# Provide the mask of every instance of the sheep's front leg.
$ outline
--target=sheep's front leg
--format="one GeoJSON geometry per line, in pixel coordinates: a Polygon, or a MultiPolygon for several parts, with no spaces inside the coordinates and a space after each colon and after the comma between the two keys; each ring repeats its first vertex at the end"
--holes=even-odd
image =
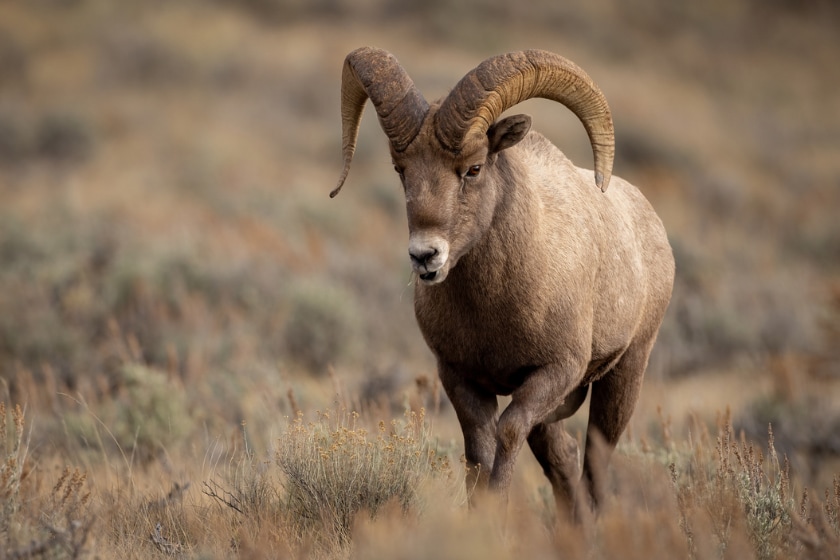
{"type": "Polygon", "coordinates": [[[442,384],[453,406],[460,424],[464,438],[465,456],[468,470],[466,478],[467,492],[471,495],[473,491],[487,488],[493,466],[493,462],[496,446],[496,417],[498,406],[496,395],[482,390],[471,383],[451,367],[439,363],[439,373],[442,384]]]}
{"type": "MultiPolygon", "coordinates": [[[[490,488],[506,495],[512,479],[516,457],[535,426],[547,422],[553,422],[574,412],[580,404],[581,398],[575,398],[574,404],[566,401],[580,377],[579,372],[584,369],[549,365],[536,370],[512,393],[512,400],[499,419],[496,435],[496,450],[489,482],[490,488]]],[[[585,391],[576,391],[575,396],[585,397],[585,391]]]]}

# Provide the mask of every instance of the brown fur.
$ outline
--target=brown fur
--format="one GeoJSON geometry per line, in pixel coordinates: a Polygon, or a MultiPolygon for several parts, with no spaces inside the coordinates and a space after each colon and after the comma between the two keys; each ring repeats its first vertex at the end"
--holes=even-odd
{"type": "Polygon", "coordinates": [[[470,487],[495,489],[506,495],[518,453],[527,441],[552,484],[559,506],[576,516],[603,499],[602,471],[636,404],[649,354],[671,296],[675,265],[663,225],[643,195],[626,181],[613,176],[608,193],[602,194],[592,181],[592,172],[577,168],[541,134],[528,132],[531,118],[521,115],[499,120],[484,133],[465,138],[458,154],[444,149],[436,135],[435,116],[440,106],[434,103],[425,114],[418,134],[404,150],[390,149],[405,190],[412,259],[419,276],[415,285],[415,314],[426,342],[437,357],[440,379],[455,409],[463,431],[470,487]],[[586,493],[578,491],[579,462],[577,444],[562,428],[562,420],[577,411],[589,390],[591,394],[589,425],[583,470],[586,493]],[[512,395],[511,403],[499,416],[497,395],[512,395]],[[466,174],[475,165],[483,166],[474,178],[466,174]]]}

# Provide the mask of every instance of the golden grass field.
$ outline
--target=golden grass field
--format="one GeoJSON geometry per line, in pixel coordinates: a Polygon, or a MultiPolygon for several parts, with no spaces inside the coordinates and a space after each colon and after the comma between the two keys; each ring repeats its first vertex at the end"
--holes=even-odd
{"type": "MultiPolygon", "coordinates": [[[[522,3],[494,0],[434,1],[419,7],[392,1],[202,0],[183,1],[34,0],[0,4],[0,460],[0,559],[33,558],[831,558],[840,558],[840,143],[840,10],[827,1],[716,0],[685,6],[658,0],[522,3]],[[362,44],[393,51],[428,98],[441,96],[483,58],[510,50],[539,47],[565,55],[584,67],[606,93],[616,122],[616,173],[639,185],[665,222],[678,264],[674,296],[650,364],[641,401],[612,465],[613,495],[599,519],[583,528],[555,519],[549,486],[528,451],[520,456],[510,503],[467,510],[458,425],[436,381],[434,362],[414,322],[403,202],[381,130],[369,110],[352,170],[340,198],[327,198],[340,170],[339,84],[343,57],[362,44]]],[[[530,101],[517,108],[582,167],[592,164],[586,135],[572,114],[547,101],[530,101]]],[[[567,423],[580,438],[585,426],[585,409],[567,423]]]]}

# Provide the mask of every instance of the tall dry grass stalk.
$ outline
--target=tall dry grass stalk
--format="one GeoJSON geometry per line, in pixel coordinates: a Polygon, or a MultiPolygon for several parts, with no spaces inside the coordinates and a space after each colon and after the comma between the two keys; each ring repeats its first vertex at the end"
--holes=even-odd
{"type": "Polygon", "coordinates": [[[0,401],[0,449],[4,454],[4,460],[0,467],[0,560],[40,558],[63,558],[74,559],[84,557],[87,551],[90,532],[95,519],[90,510],[91,493],[88,488],[87,475],[78,469],[65,468],[53,486],[43,489],[41,483],[33,473],[35,468],[30,462],[28,454],[29,444],[24,440],[25,412],[19,405],[8,411],[5,403],[0,401]],[[11,415],[12,425],[7,424],[11,415]]]}
{"type": "Polygon", "coordinates": [[[11,412],[12,426],[8,426],[8,413],[5,402],[0,402],[0,449],[3,453],[2,457],[3,461],[0,465],[0,534],[8,536],[11,523],[20,505],[19,496],[28,447],[23,440],[24,424],[24,412],[18,404],[11,412]]]}

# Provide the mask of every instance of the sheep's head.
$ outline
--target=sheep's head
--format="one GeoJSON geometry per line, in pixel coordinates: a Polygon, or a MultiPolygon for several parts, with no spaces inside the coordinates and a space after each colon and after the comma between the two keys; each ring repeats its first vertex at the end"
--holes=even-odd
{"type": "Polygon", "coordinates": [[[543,51],[527,51],[491,57],[467,74],[441,103],[430,107],[393,55],[379,49],[364,47],[349,54],[345,61],[342,79],[342,110],[344,169],[331,197],[339,192],[349,172],[363,110],[368,98],[373,102],[383,130],[389,138],[392,158],[405,190],[409,229],[409,253],[413,267],[422,282],[429,284],[442,282],[452,268],[490,225],[499,194],[498,189],[486,187],[497,180],[496,155],[522,140],[530,127],[530,117],[517,115],[496,121],[505,110],[529,98],[542,97],[562,103],[579,117],[589,135],[595,157],[595,184],[605,192],[610,179],[614,147],[612,119],[605,98],[584,71],[563,57],[543,51]]]}
{"type": "Polygon", "coordinates": [[[464,144],[458,152],[447,150],[436,137],[434,122],[438,107],[433,105],[417,138],[402,152],[390,149],[395,169],[399,175],[405,194],[409,231],[409,256],[413,267],[421,282],[432,284],[442,282],[461,257],[468,252],[490,227],[501,189],[496,188],[500,170],[496,166],[499,152],[519,142],[530,129],[530,117],[523,115],[512,116],[493,124],[486,133],[477,134],[464,144]]]}

